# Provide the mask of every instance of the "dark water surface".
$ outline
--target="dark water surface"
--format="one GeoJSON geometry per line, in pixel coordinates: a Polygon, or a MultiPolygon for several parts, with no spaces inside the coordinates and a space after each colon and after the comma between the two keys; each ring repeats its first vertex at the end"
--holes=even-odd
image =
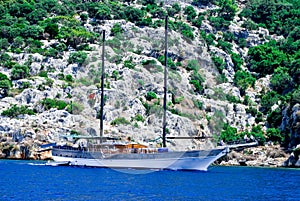
{"type": "Polygon", "coordinates": [[[237,167],[211,167],[208,172],[190,171],[157,171],[144,174],[142,171],[132,170],[127,173],[110,169],[100,168],[58,167],[45,166],[44,163],[28,161],[0,160],[0,200],[59,200],[155,200],[202,200],[206,201],[213,200],[290,200],[300,201],[300,170],[292,169],[259,168],[237,167]]]}

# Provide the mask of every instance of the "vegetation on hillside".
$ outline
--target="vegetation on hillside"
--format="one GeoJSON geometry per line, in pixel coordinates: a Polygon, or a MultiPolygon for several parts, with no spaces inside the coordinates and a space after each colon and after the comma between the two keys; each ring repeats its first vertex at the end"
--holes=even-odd
{"type": "MultiPolygon", "coordinates": [[[[116,20],[123,19],[134,24],[139,27],[163,27],[165,15],[169,15],[169,29],[180,33],[184,39],[191,43],[198,37],[206,42],[208,46],[216,46],[230,56],[234,67],[234,74],[233,83],[240,91],[243,101],[222,92],[216,90],[215,96],[232,103],[243,103],[249,107],[247,112],[256,118],[257,127],[252,127],[251,131],[237,132],[236,128],[220,120],[221,133],[214,133],[225,141],[240,139],[245,135],[254,135],[262,141],[271,140],[280,143],[288,143],[290,130],[279,130],[282,120],[284,110],[300,102],[300,0],[249,0],[243,10],[239,10],[236,0],[193,0],[191,4],[183,7],[178,3],[165,6],[164,1],[152,0],[114,0],[100,1],[64,0],[60,1],[52,0],[6,0],[0,2],[0,67],[10,73],[0,73],[0,93],[2,98],[13,95],[13,81],[31,78],[37,75],[44,77],[48,86],[52,86],[53,82],[48,76],[49,68],[44,68],[37,74],[31,68],[31,58],[22,64],[18,63],[11,57],[12,53],[25,53],[32,54],[37,53],[47,58],[62,58],[65,52],[71,51],[68,60],[68,64],[76,64],[81,67],[86,64],[89,52],[93,49],[89,45],[97,42],[100,33],[92,32],[84,26],[88,21],[92,25],[101,25],[106,20],[116,20]],[[260,37],[265,41],[259,45],[250,47],[245,38],[234,34],[229,30],[229,26],[237,15],[244,20],[243,26],[247,31],[255,30],[260,27],[268,29],[270,34],[282,36],[281,40],[260,37]],[[265,90],[259,98],[260,102],[257,109],[253,108],[246,90],[254,87],[257,80],[270,76],[270,90],[265,90]],[[242,48],[249,48],[247,58],[233,50],[236,45],[242,48]],[[212,32],[204,31],[202,25],[204,20],[208,21],[213,27],[212,32]],[[198,12],[199,7],[215,5],[214,9],[209,9],[204,12],[198,12]],[[268,129],[264,133],[258,124],[265,124],[268,129]],[[51,46],[45,46],[45,41],[56,40],[51,46]],[[278,106],[275,110],[274,105],[278,106]]],[[[201,67],[196,60],[185,61],[185,66],[176,58],[170,57],[167,64],[171,70],[175,74],[179,67],[184,67],[190,74],[189,81],[195,95],[203,95],[205,87],[205,78],[200,74],[201,67]]],[[[123,61],[118,53],[130,49],[130,44],[121,39],[124,31],[119,23],[115,23],[111,30],[112,39],[106,42],[113,48],[117,56],[110,58],[111,62],[122,63],[124,68],[133,70],[136,64],[130,59],[123,61]]],[[[211,57],[219,75],[219,82],[228,82],[224,71],[227,62],[219,56],[211,53],[211,57]]],[[[143,102],[148,115],[159,106],[156,93],[149,90],[145,96],[147,102],[143,102]]],[[[1,115],[13,117],[23,114],[35,115],[33,111],[24,106],[18,107],[14,105],[11,109],[5,110],[1,115]]],[[[55,99],[45,99],[39,103],[47,110],[51,108],[65,109],[68,105],[66,102],[55,99]]],[[[155,59],[141,62],[144,67],[150,69],[157,68],[155,59]]],[[[71,75],[60,75],[67,85],[71,85],[75,81],[71,75]]],[[[113,120],[112,125],[131,123],[125,119],[120,118],[113,120]]],[[[154,56],[159,62],[163,63],[165,57],[159,53],[154,56]]],[[[202,103],[194,99],[194,104],[198,110],[202,110],[202,103]]],[[[115,80],[120,79],[119,73],[115,70],[111,78],[115,80]]],[[[99,83],[98,79],[91,80],[82,80],[82,82],[99,83]]],[[[173,108],[168,107],[171,112],[184,115],[173,108]]],[[[136,49],[131,52],[141,53],[136,49]]],[[[27,83],[24,88],[31,86],[27,83]]],[[[180,102],[173,101],[174,105],[180,102]]],[[[105,86],[109,86],[108,80],[105,86]]]]}

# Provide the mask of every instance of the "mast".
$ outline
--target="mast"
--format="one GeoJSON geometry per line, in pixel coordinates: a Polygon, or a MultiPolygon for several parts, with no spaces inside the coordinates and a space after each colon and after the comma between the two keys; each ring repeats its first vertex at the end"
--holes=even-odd
{"type": "Polygon", "coordinates": [[[103,30],[102,33],[102,43],[103,41],[102,48],[102,65],[101,82],[101,99],[100,116],[100,143],[102,143],[102,139],[104,131],[103,126],[103,119],[104,113],[103,115],[104,101],[104,77],[105,73],[104,58],[105,42],[105,30],[103,30]]]}
{"type": "Polygon", "coordinates": [[[165,19],[165,52],[164,71],[164,92],[163,109],[164,110],[163,117],[163,147],[166,147],[166,119],[167,101],[167,68],[168,52],[168,16],[166,16],[165,19]]]}

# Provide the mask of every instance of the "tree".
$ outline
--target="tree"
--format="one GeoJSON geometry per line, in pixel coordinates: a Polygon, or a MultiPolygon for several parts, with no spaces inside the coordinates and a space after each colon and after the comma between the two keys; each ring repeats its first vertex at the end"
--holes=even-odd
{"type": "Polygon", "coordinates": [[[293,105],[297,103],[300,103],[300,88],[296,89],[292,94],[291,101],[292,106],[293,105]]]}
{"type": "Polygon", "coordinates": [[[276,41],[269,41],[271,42],[249,48],[247,62],[248,60],[248,66],[249,70],[253,71],[258,73],[259,77],[262,77],[268,74],[272,74],[276,68],[287,65],[288,61],[287,55],[279,49],[276,45],[276,41]]]}
{"type": "Polygon", "coordinates": [[[224,124],[223,130],[221,131],[220,136],[220,137],[224,142],[235,141],[240,138],[237,134],[237,129],[228,125],[229,124],[224,124]]]}
{"type": "Polygon", "coordinates": [[[278,68],[277,68],[271,78],[270,82],[271,86],[277,93],[281,94],[286,92],[292,89],[293,83],[292,77],[288,74],[288,68],[280,67],[278,68]]]}
{"type": "Polygon", "coordinates": [[[233,61],[235,71],[241,70],[241,66],[244,62],[241,56],[240,55],[233,52],[231,54],[232,63],[233,61]]]}
{"type": "Polygon", "coordinates": [[[30,75],[29,72],[30,69],[29,68],[27,65],[23,65],[17,64],[13,66],[11,73],[11,79],[16,80],[25,78],[29,76],[30,75]]]}
{"type": "Polygon", "coordinates": [[[14,38],[12,45],[12,47],[17,48],[23,48],[24,44],[24,38],[19,36],[15,37],[17,38],[14,38]]]}
{"type": "Polygon", "coordinates": [[[239,70],[235,73],[234,78],[234,82],[237,87],[241,90],[241,94],[245,94],[246,89],[250,87],[254,86],[256,80],[250,73],[243,70],[239,70]]]}
{"type": "Polygon", "coordinates": [[[269,30],[271,34],[275,34],[282,35],[286,37],[295,27],[299,27],[300,23],[300,15],[299,10],[300,6],[299,1],[295,0],[250,0],[248,2],[240,15],[249,18],[261,26],[265,27],[269,30]]]}
{"type": "Polygon", "coordinates": [[[9,90],[12,85],[12,84],[8,77],[6,77],[8,76],[0,72],[0,88],[4,89],[9,90]]]}
{"type": "Polygon", "coordinates": [[[259,141],[259,143],[263,145],[265,143],[266,139],[263,131],[261,126],[259,125],[257,126],[252,127],[252,129],[250,133],[251,136],[252,134],[254,138],[258,141],[259,141]]]}
{"type": "Polygon", "coordinates": [[[67,46],[69,45],[76,49],[80,44],[85,43],[88,41],[92,41],[94,40],[96,36],[95,33],[92,33],[85,29],[84,27],[78,26],[71,27],[67,26],[62,26],[59,31],[59,36],[58,34],[57,38],[67,40],[66,44],[67,46]]]}
{"type": "Polygon", "coordinates": [[[216,1],[217,0],[193,0],[192,4],[196,6],[199,6],[204,5],[205,6],[209,4],[210,3],[214,4],[216,1]]]}
{"type": "Polygon", "coordinates": [[[101,20],[107,20],[111,19],[111,15],[110,8],[106,5],[104,3],[100,3],[98,7],[97,6],[97,10],[96,13],[95,18],[101,20]]]}
{"type": "Polygon", "coordinates": [[[262,96],[261,101],[261,106],[260,110],[264,113],[266,114],[266,113],[270,111],[271,107],[275,104],[277,104],[280,99],[280,96],[274,91],[270,91],[268,92],[264,95],[262,96]]]}
{"type": "Polygon", "coordinates": [[[127,18],[130,22],[134,22],[133,23],[142,21],[142,19],[144,16],[144,14],[142,10],[137,8],[131,7],[133,6],[129,6],[127,7],[126,7],[124,12],[127,18]]]}
{"type": "Polygon", "coordinates": [[[178,3],[174,3],[171,8],[169,7],[167,7],[167,12],[169,16],[174,17],[174,15],[178,14],[181,10],[181,8],[179,4],[178,3]]]}
{"type": "Polygon", "coordinates": [[[192,83],[195,88],[195,90],[194,91],[198,93],[203,93],[203,88],[202,84],[204,81],[203,77],[199,74],[197,70],[193,70],[193,73],[191,74],[191,78],[189,82],[191,85],[192,83]]]}
{"type": "Polygon", "coordinates": [[[76,63],[80,65],[82,65],[85,61],[87,57],[87,53],[80,51],[79,52],[75,52],[70,54],[68,61],[70,63],[76,63]]]}
{"type": "Polygon", "coordinates": [[[221,17],[226,21],[232,21],[234,17],[238,7],[234,0],[219,0],[218,3],[218,4],[220,7],[219,11],[218,9],[219,17],[221,17]]]}
{"type": "Polygon", "coordinates": [[[46,19],[47,14],[48,13],[44,10],[40,8],[34,10],[26,16],[26,18],[30,23],[31,25],[36,24],[40,21],[44,19],[45,17],[46,19]]]}
{"type": "Polygon", "coordinates": [[[5,50],[7,50],[9,46],[9,43],[7,38],[0,38],[0,49],[5,50]]]}
{"type": "Polygon", "coordinates": [[[212,59],[220,74],[221,72],[222,74],[223,69],[224,69],[226,64],[225,64],[224,60],[220,57],[216,56],[213,56],[212,59]]]}
{"type": "Polygon", "coordinates": [[[269,127],[278,128],[281,124],[283,116],[282,117],[282,112],[280,108],[278,108],[274,110],[269,113],[267,117],[267,120],[269,127]]]}
{"type": "Polygon", "coordinates": [[[192,21],[195,17],[196,19],[197,14],[193,6],[188,6],[184,8],[184,14],[187,15],[187,20],[190,21],[192,21]]]}
{"type": "Polygon", "coordinates": [[[284,135],[281,132],[278,128],[268,128],[266,132],[267,139],[274,142],[283,143],[285,139],[284,135]]]}
{"type": "Polygon", "coordinates": [[[20,30],[20,36],[24,37],[22,38],[27,38],[40,39],[44,31],[40,26],[36,25],[27,26],[25,25],[23,29],[20,30]]]}
{"type": "Polygon", "coordinates": [[[48,33],[49,34],[51,39],[53,39],[58,35],[59,31],[58,24],[54,23],[48,23],[46,27],[45,28],[44,32],[48,33]]]}

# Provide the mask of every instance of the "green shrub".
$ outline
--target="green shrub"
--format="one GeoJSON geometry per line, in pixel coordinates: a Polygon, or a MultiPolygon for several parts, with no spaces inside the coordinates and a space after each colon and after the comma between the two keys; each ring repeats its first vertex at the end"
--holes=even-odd
{"type": "Polygon", "coordinates": [[[224,124],[223,130],[221,131],[220,135],[220,139],[224,141],[224,142],[235,141],[240,139],[240,137],[237,133],[237,129],[228,125],[229,124],[224,124]]]}
{"type": "Polygon", "coordinates": [[[252,129],[250,134],[254,136],[253,137],[261,144],[263,144],[267,141],[266,140],[263,130],[262,132],[262,128],[259,124],[258,126],[254,126],[252,129]]]}
{"type": "Polygon", "coordinates": [[[148,65],[155,65],[156,63],[156,61],[152,59],[150,60],[148,60],[142,61],[142,64],[143,66],[148,65]]]}
{"type": "Polygon", "coordinates": [[[266,135],[268,140],[273,142],[277,142],[281,144],[282,143],[285,141],[285,138],[283,133],[281,133],[280,129],[272,128],[268,128],[266,132],[266,135]]]}
{"type": "Polygon", "coordinates": [[[23,65],[17,64],[13,66],[11,73],[11,79],[14,80],[22,79],[28,77],[30,75],[29,72],[30,70],[28,66],[27,65],[23,65]]]}
{"type": "Polygon", "coordinates": [[[249,70],[258,73],[259,77],[263,77],[269,74],[273,74],[275,69],[276,69],[281,66],[286,66],[289,61],[287,55],[277,47],[277,42],[273,40],[267,43],[249,48],[247,61],[249,70]]]}
{"type": "Polygon", "coordinates": [[[216,39],[215,35],[213,34],[206,34],[205,31],[201,31],[200,33],[203,39],[206,41],[207,45],[215,45],[214,42],[216,39]]]}
{"type": "Polygon", "coordinates": [[[213,56],[212,59],[220,74],[222,74],[223,69],[225,68],[225,64],[224,60],[220,57],[216,56],[213,56]]]}
{"type": "Polygon", "coordinates": [[[30,82],[29,82],[25,81],[27,82],[22,82],[21,88],[24,89],[30,88],[31,86],[30,82]]]}
{"type": "Polygon", "coordinates": [[[74,82],[74,77],[73,79],[72,75],[68,74],[67,76],[66,74],[65,80],[68,82],[74,82]]]}
{"type": "Polygon", "coordinates": [[[8,77],[6,77],[8,76],[0,72],[0,88],[9,89],[12,85],[12,84],[8,77]]]}
{"type": "Polygon", "coordinates": [[[291,90],[293,85],[293,80],[291,76],[290,76],[288,72],[288,68],[278,67],[274,72],[270,80],[270,84],[273,90],[280,94],[287,92],[291,90]]]}
{"type": "Polygon", "coordinates": [[[243,22],[242,27],[247,29],[250,30],[254,30],[258,29],[258,25],[254,22],[251,20],[247,20],[243,22]]]}
{"type": "Polygon", "coordinates": [[[194,106],[201,110],[203,109],[203,102],[199,100],[193,99],[194,106]]]}
{"type": "Polygon", "coordinates": [[[247,40],[244,38],[239,38],[237,43],[241,49],[242,48],[243,48],[247,47],[247,40]]]}
{"type": "Polygon", "coordinates": [[[119,117],[115,119],[111,122],[112,123],[110,124],[114,126],[123,124],[126,125],[130,124],[130,122],[123,117],[119,117]]]}
{"type": "Polygon", "coordinates": [[[40,71],[39,74],[40,77],[44,77],[47,78],[48,76],[48,72],[46,71],[40,71]]]}
{"type": "Polygon", "coordinates": [[[219,74],[216,78],[217,84],[225,83],[229,81],[228,80],[227,77],[223,74],[219,74]]]}
{"type": "Polygon", "coordinates": [[[82,65],[85,61],[87,58],[87,53],[80,51],[72,53],[71,53],[69,57],[68,61],[71,65],[71,63],[76,63],[80,65],[82,65]]]}
{"type": "Polygon", "coordinates": [[[152,99],[156,99],[157,97],[156,93],[152,91],[148,91],[150,92],[147,92],[146,97],[147,100],[151,101],[152,99]]]}
{"type": "Polygon", "coordinates": [[[141,114],[136,114],[136,116],[134,117],[132,117],[132,121],[135,121],[133,120],[137,121],[144,122],[145,120],[141,114]]]}
{"type": "Polygon", "coordinates": [[[179,4],[177,3],[175,3],[171,6],[173,7],[167,7],[167,12],[169,16],[174,17],[174,15],[178,14],[181,10],[181,8],[179,4]]]}
{"type": "MultiPolygon", "coordinates": [[[[168,56],[167,62],[167,66],[172,69],[176,70],[177,69],[176,65],[173,60],[169,57],[168,56]]],[[[163,56],[159,56],[158,59],[159,62],[164,65],[165,61],[165,57],[163,56]]]]}
{"type": "Polygon", "coordinates": [[[178,104],[184,100],[184,96],[179,96],[181,97],[175,98],[174,103],[174,104],[178,104]]]}
{"type": "Polygon", "coordinates": [[[120,34],[124,31],[121,26],[120,23],[115,23],[112,28],[111,30],[111,34],[114,36],[118,34],[120,34]]]}
{"type": "Polygon", "coordinates": [[[58,35],[59,31],[58,25],[53,23],[49,23],[45,28],[45,31],[44,32],[49,34],[51,39],[53,39],[58,35]]]}
{"type": "Polygon", "coordinates": [[[228,94],[226,94],[226,98],[229,102],[234,103],[241,103],[240,99],[235,96],[228,94]]]}
{"type": "Polygon", "coordinates": [[[58,58],[59,52],[59,51],[53,48],[51,48],[47,49],[44,53],[44,56],[49,57],[51,57],[58,58]]]}
{"type": "Polygon", "coordinates": [[[18,107],[17,105],[13,105],[12,107],[8,109],[3,111],[1,114],[1,115],[6,116],[13,118],[17,117],[19,115],[26,114],[30,115],[34,115],[35,113],[34,111],[25,106],[22,106],[18,107]]]}
{"type": "Polygon", "coordinates": [[[260,110],[265,114],[267,114],[271,109],[271,107],[275,104],[277,104],[280,99],[280,95],[279,95],[274,91],[270,91],[268,92],[262,96],[261,100],[260,102],[261,106],[260,110]]]}
{"type": "Polygon", "coordinates": [[[56,109],[61,110],[65,109],[68,104],[65,101],[56,99],[44,98],[46,99],[44,99],[40,102],[46,111],[47,110],[48,110],[52,108],[58,108],[56,109]]]}
{"type": "Polygon", "coordinates": [[[217,47],[219,47],[227,53],[230,54],[232,53],[232,44],[228,42],[222,40],[218,40],[217,47]]]}
{"type": "Polygon", "coordinates": [[[196,60],[189,60],[187,65],[186,68],[186,69],[190,71],[190,70],[194,70],[198,71],[200,68],[199,62],[196,60]]]}
{"type": "Polygon", "coordinates": [[[84,109],[84,106],[82,104],[75,102],[71,102],[70,104],[66,106],[66,110],[70,113],[73,114],[77,114],[77,115],[81,113],[84,109]]]}
{"type": "Polygon", "coordinates": [[[250,108],[246,108],[246,113],[250,113],[254,118],[258,113],[257,109],[252,107],[248,107],[250,108]]]}
{"type": "Polygon", "coordinates": [[[244,62],[242,58],[239,54],[233,53],[231,53],[231,58],[234,65],[234,67],[235,71],[240,70],[241,70],[241,66],[243,63],[244,62]]]}
{"type": "Polygon", "coordinates": [[[195,36],[194,36],[193,32],[193,28],[191,27],[187,24],[183,22],[179,21],[169,21],[169,25],[170,29],[180,32],[182,35],[188,39],[193,40],[195,36]]]}
{"type": "Polygon", "coordinates": [[[250,88],[248,87],[253,87],[255,83],[256,79],[248,72],[243,70],[239,70],[235,73],[234,78],[234,82],[237,87],[241,90],[241,95],[245,94],[246,89],[250,88]]]}
{"type": "Polygon", "coordinates": [[[51,87],[53,86],[54,80],[46,77],[45,80],[46,80],[45,85],[51,87]]]}
{"type": "Polygon", "coordinates": [[[194,91],[198,93],[202,93],[204,88],[203,88],[202,84],[204,81],[204,80],[200,74],[196,71],[194,70],[192,75],[191,76],[191,80],[188,82],[191,84],[195,87],[195,90],[194,91]]]}
{"type": "Polygon", "coordinates": [[[0,80],[0,88],[5,89],[10,89],[12,85],[10,80],[0,80]]]}
{"type": "Polygon", "coordinates": [[[196,18],[197,14],[193,6],[188,6],[184,8],[184,14],[187,15],[187,20],[190,21],[191,21],[196,18]]]}
{"type": "Polygon", "coordinates": [[[132,57],[130,57],[129,60],[125,60],[124,63],[124,65],[122,65],[126,68],[133,69],[135,68],[135,66],[132,62],[132,57]]]}
{"type": "Polygon", "coordinates": [[[263,113],[262,112],[258,112],[256,116],[255,121],[257,124],[264,121],[263,117],[263,113]]]}
{"type": "Polygon", "coordinates": [[[280,127],[283,117],[281,109],[278,108],[270,112],[269,113],[267,116],[267,121],[269,125],[269,127],[273,127],[276,128],[280,127]]]}
{"type": "Polygon", "coordinates": [[[141,9],[130,6],[127,6],[124,11],[125,15],[128,21],[129,20],[131,22],[136,23],[141,22],[143,17],[144,17],[144,13],[141,9]]]}
{"type": "Polygon", "coordinates": [[[293,105],[297,103],[300,103],[300,88],[299,88],[293,92],[292,95],[291,100],[291,104],[293,104],[293,105]]]}

